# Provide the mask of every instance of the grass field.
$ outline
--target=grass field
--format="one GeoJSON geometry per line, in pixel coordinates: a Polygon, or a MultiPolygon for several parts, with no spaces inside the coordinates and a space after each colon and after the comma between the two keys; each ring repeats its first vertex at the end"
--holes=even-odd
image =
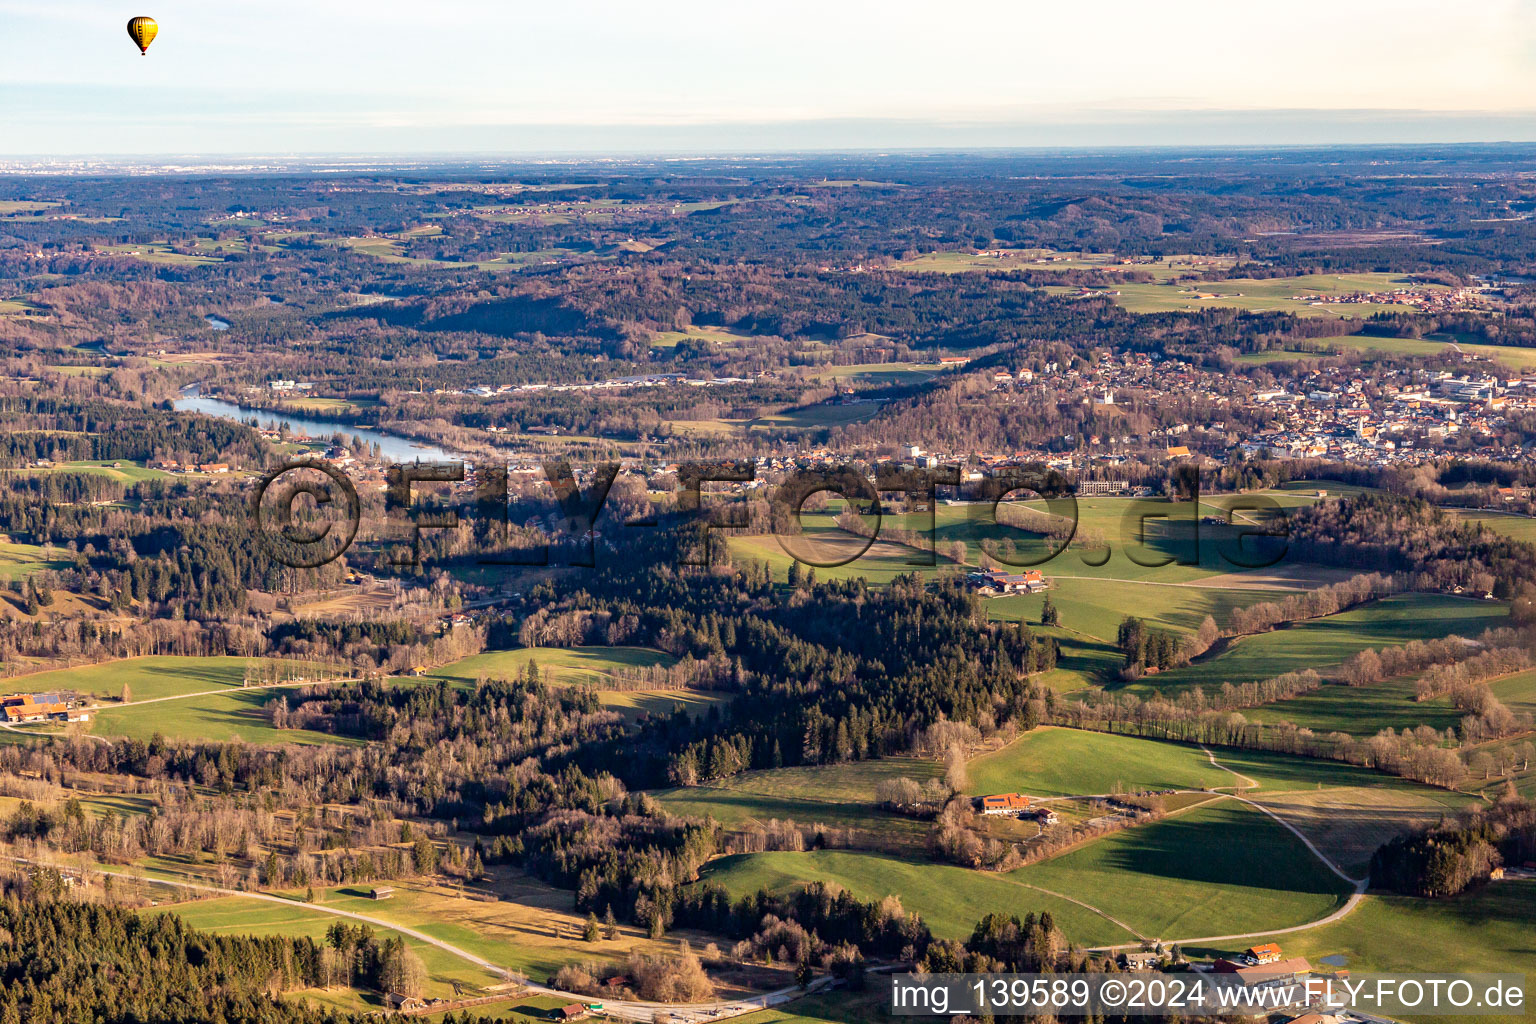
{"type": "Polygon", "coordinates": [[[181,267],[204,266],[223,262],[223,257],[205,253],[178,253],[167,243],[161,242],[112,245],[106,246],[105,251],[118,255],[131,257],[150,263],[181,267]]]}
{"type": "Polygon", "coordinates": [[[249,659],[230,657],[192,657],[154,656],[115,661],[96,665],[37,673],[0,680],[0,688],[8,692],[40,692],[58,690],[71,690],[102,699],[118,699],[125,685],[129,687],[132,700],[140,701],[227,688],[240,689],[249,659]]]}
{"type": "Polygon", "coordinates": [[[31,467],[24,469],[3,469],[0,473],[36,474],[41,473],[64,473],[81,472],[104,476],[122,483],[130,484],[146,480],[171,479],[173,474],[144,467],[141,463],[123,460],[88,460],[59,463],[49,467],[31,467]]]}
{"type": "MultiPolygon", "coordinates": [[[[1531,922],[1536,920],[1536,882],[1498,882],[1451,899],[1434,900],[1384,895],[1368,895],[1354,912],[1336,923],[1297,933],[1273,937],[1289,955],[1305,956],[1315,965],[1325,956],[1342,957],[1350,971],[1414,974],[1460,971],[1536,973],[1536,948],[1532,942],[1531,922]]],[[[1530,1021],[1529,1013],[1479,1018],[1494,1024],[1530,1021]]],[[[1186,948],[1186,954],[1236,952],[1235,948],[1186,948]]],[[[1463,1017],[1410,1017],[1414,1021],[1460,1021],[1463,1017]]],[[[1246,947],[1263,939],[1234,944],[1246,947]]]]}
{"type": "Polygon", "coordinates": [[[1239,638],[1213,657],[1156,675],[1129,688],[1138,691],[1164,690],[1197,684],[1208,687],[1263,679],[1285,672],[1336,665],[1366,647],[1380,647],[1453,634],[1469,637],[1507,621],[1507,608],[1502,602],[1484,602],[1437,594],[1401,594],[1330,617],[1298,623],[1290,628],[1239,638]]]}
{"type": "Polygon", "coordinates": [[[1463,521],[1480,523],[1497,533],[1523,542],[1536,542],[1536,517],[1532,517],[1481,510],[1458,510],[1452,513],[1463,521]]]}
{"type": "MultiPolygon", "coordinates": [[[[271,743],[351,742],[340,738],[303,730],[274,730],[262,709],[275,691],[242,688],[247,665],[255,659],[228,657],[191,657],[153,656],[19,676],[0,681],[0,692],[75,691],[99,700],[117,700],[127,685],[132,702],[119,706],[109,705],[96,712],[89,730],[99,736],[148,739],[157,732],[169,738],[227,740],[237,736],[246,741],[271,743]],[[201,693],[176,700],[161,699],[201,693]]],[[[311,664],[298,669],[311,677],[323,674],[323,666],[311,664]]]]}
{"type": "Polygon", "coordinates": [[[673,348],[686,339],[708,342],[726,349],[735,350],[753,342],[752,336],[736,333],[724,328],[711,326],[691,326],[685,331],[658,332],[652,337],[651,346],[655,348],[673,348]]]}
{"type": "Polygon", "coordinates": [[[318,904],[357,913],[417,930],[495,963],[540,981],[567,963],[588,959],[619,963],[634,949],[649,953],[674,952],[679,938],[688,937],[701,946],[700,935],[685,933],[662,940],[650,940],[641,929],[624,924],[617,939],[587,943],[581,938],[586,916],[573,911],[573,895],[506,868],[497,871],[508,878],[495,887],[506,899],[461,897],[454,888],[414,881],[391,882],[397,893],[387,901],[374,901],[365,894],[369,886],[344,886],[316,891],[318,904]]]}
{"type": "Polygon", "coordinates": [[[677,659],[651,648],[598,646],[571,648],[526,648],[481,653],[429,672],[427,679],[444,679],[456,686],[471,686],[480,677],[496,679],[520,678],[530,662],[535,664],[541,678],[547,678],[553,685],[588,685],[597,688],[603,705],[633,722],[642,715],[668,715],[678,708],[694,715],[707,713],[710,707],[730,701],[731,694],[691,690],[637,690],[612,688],[616,671],[671,666],[677,659]]]}
{"type": "Polygon", "coordinates": [[[1126,931],[1100,914],[1060,897],[1071,897],[1125,923],[1145,936],[1168,938],[1301,924],[1324,916],[1341,904],[1348,887],[1315,859],[1298,840],[1264,814],[1229,802],[1198,808],[1150,825],[1126,830],[1057,857],[1001,875],[848,851],[750,854],[724,858],[708,866],[703,876],[739,895],[757,890],[788,891],[811,879],[835,883],[865,900],[898,894],[907,910],[919,912],[938,936],[962,937],[988,912],[1018,913],[1049,910],[1074,942],[1089,946],[1127,942],[1126,931]],[[1265,850],[1265,870],[1253,871],[1255,849],[1265,850]]]}
{"type": "Polygon", "coordinates": [[[923,382],[933,379],[941,370],[940,365],[909,362],[894,362],[890,363],[876,363],[820,366],[805,375],[811,379],[822,382],[832,381],[859,386],[900,386],[923,382]]]}
{"type": "Polygon", "coordinates": [[[1305,834],[1355,878],[1367,875],[1372,854],[1383,844],[1401,833],[1435,824],[1443,816],[1470,802],[1453,794],[1424,787],[1385,784],[1366,787],[1346,787],[1261,795],[1258,800],[1305,834]]]}
{"type": "Polygon", "coordinates": [[[802,826],[819,824],[859,830],[871,840],[893,848],[919,849],[928,830],[927,823],[882,812],[875,807],[875,787],[881,780],[905,777],[922,782],[940,775],[937,763],[915,758],[890,758],[815,767],[795,767],[745,773],[713,786],[688,787],[657,792],[653,794],[672,814],[712,817],[731,828],[742,828],[757,823],[791,820],[802,826]]]}
{"type": "Polygon", "coordinates": [[[1119,786],[1126,790],[1231,786],[1231,776],[1209,765],[1207,758],[1197,748],[1112,734],[1054,728],[1032,730],[1000,750],[977,757],[967,764],[968,792],[978,795],[1018,791],[1032,796],[1107,794],[1119,786]]]}
{"type": "Polygon", "coordinates": [[[872,1024],[890,1019],[890,995],[888,989],[877,985],[867,985],[863,991],[839,991],[809,995],[782,1006],[733,1019],[733,1024],[872,1024]]]}
{"type": "MultiPolygon", "coordinates": [[[[1332,274],[1327,274],[1257,280],[1237,278],[1216,282],[1188,282],[1128,283],[1112,285],[1108,290],[1113,300],[1132,313],[1152,313],[1215,308],[1284,312],[1311,317],[1328,317],[1356,320],[1381,312],[1402,311],[1416,308],[1398,302],[1350,303],[1328,301],[1332,298],[1358,293],[1381,293],[1410,286],[1411,282],[1403,275],[1379,273],[1332,274]],[[1317,300],[1304,299],[1304,295],[1320,296],[1317,300]]],[[[1432,291],[1445,290],[1439,285],[1411,285],[1417,289],[1432,291]]]]}
{"type": "Polygon", "coordinates": [[[1459,722],[1464,714],[1451,707],[1448,698],[1415,703],[1413,681],[1396,680],[1363,687],[1329,685],[1311,693],[1242,712],[1250,721],[1285,722],[1322,732],[1340,731],[1367,737],[1387,728],[1400,730],[1425,725],[1442,730],[1459,722]]]}
{"type": "Polygon", "coordinates": [[[1115,253],[1063,252],[1039,248],[1017,249],[991,250],[996,255],[979,255],[973,250],[934,252],[895,263],[893,269],[919,272],[948,273],[1023,270],[1043,271],[1060,270],[1094,270],[1148,273],[1161,282],[1177,276],[1233,265],[1232,257],[1197,257],[1186,255],[1173,255],[1153,261],[1138,260],[1132,264],[1123,264],[1115,253]]]}
{"type": "Polygon", "coordinates": [[[40,546],[28,544],[0,543],[0,582],[23,579],[37,572],[45,570],[61,570],[70,568],[73,563],[54,554],[51,558],[40,546]]]}
{"type": "Polygon", "coordinates": [[[1032,731],[1001,750],[980,756],[967,764],[972,795],[1018,791],[1035,797],[1110,793],[1118,786],[1125,790],[1178,788],[1185,789],[1244,787],[1244,794],[1274,809],[1348,869],[1361,874],[1371,852],[1394,835],[1468,804],[1471,798],[1347,764],[1274,753],[1216,748],[1217,761],[1232,772],[1213,766],[1198,747],[1078,730],[1045,728],[1032,731]],[[1247,777],[1241,783],[1231,772],[1247,777]]]}
{"type": "Polygon", "coordinates": [[[1050,860],[1021,868],[1009,875],[1082,900],[1149,936],[1167,939],[1296,925],[1320,918],[1341,906],[1350,889],[1283,827],[1260,812],[1230,801],[1194,809],[1147,826],[1128,829],[1050,860]],[[1262,851],[1262,869],[1255,870],[1255,851],[1262,851]]]}
{"type": "MultiPolygon", "coordinates": [[[[1521,371],[1536,367],[1536,347],[1491,345],[1442,335],[1433,335],[1422,338],[1397,338],[1362,335],[1338,335],[1314,339],[1310,342],[1326,349],[1325,355],[1335,351],[1353,351],[1384,356],[1418,357],[1444,355],[1453,341],[1461,352],[1499,362],[1510,370],[1521,371]]],[[[1318,353],[1309,351],[1269,351],[1243,354],[1237,358],[1239,362],[1251,365],[1320,357],[1318,353]]]]}
{"type": "Polygon", "coordinates": [[[157,733],[169,739],[219,741],[239,740],[249,743],[275,744],[282,743],[304,744],[325,743],[361,745],[364,741],[314,731],[293,729],[279,730],[272,727],[264,709],[276,694],[270,689],[237,689],[228,692],[153,703],[142,703],[104,708],[97,712],[90,725],[91,734],[105,737],[148,740],[157,733]]]}
{"type": "Polygon", "coordinates": [[[1536,669],[1503,678],[1490,683],[1490,688],[1496,697],[1514,710],[1536,712],[1536,669]]]}
{"type": "MultiPolygon", "coordinates": [[[[1055,577],[1048,595],[1058,611],[1060,626],[1106,641],[1113,641],[1125,615],[1135,614],[1152,627],[1193,634],[1208,614],[1220,625],[1225,624],[1232,609],[1285,597],[1280,591],[1257,589],[1218,589],[1213,587],[1167,586],[1152,582],[1137,582],[1101,579],[1055,577]]],[[[1028,595],[1020,594],[989,599],[985,608],[990,618],[1039,622],[1046,594],[1028,595]]]]}
{"type": "Polygon", "coordinates": [[[388,262],[449,269],[470,269],[494,271],[516,270],[544,259],[570,254],[565,250],[555,250],[507,253],[490,260],[476,261],[439,260],[409,256],[404,252],[405,240],[391,237],[368,236],[333,238],[326,241],[344,248],[388,262]]]}
{"type": "MultiPolygon", "coordinates": [[[[289,906],[243,897],[233,896],[172,905],[143,911],[147,914],[172,912],[197,928],[218,934],[308,937],[322,944],[328,927],[342,918],[308,909],[299,901],[289,906]]],[[[402,936],[407,944],[426,964],[429,980],[426,992],[430,996],[448,997],[453,994],[452,982],[456,981],[469,989],[482,991],[501,982],[499,977],[462,959],[409,936],[402,936]]],[[[329,994],[305,993],[328,1003],[357,1010],[376,1009],[382,1005],[377,994],[335,990],[329,994]]],[[[383,929],[374,928],[375,933],[386,937],[383,929]]]]}
{"type": "MultiPolygon", "coordinates": [[[[814,567],[816,578],[823,581],[863,578],[874,584],[888,584],[895,576],[917,572],[930,579],[939,572],[953,573],[959,568],[941,558],[937,566],[911,564],[924,558],[922,553],[906,547],[877,541],[860,557],[843,565],[814,567]]],[[[726,537],[733,560],[742,561],[766,562],[776,579],[786,579],[789,567],[794,559],[774,535],[753,535],[726,537]]],[[[849,554],[864,546],[866,539],[837,531],[851,547],[849,554]]],[[[801,550],[799,538],[792,537],[785,540],[794,550],[801,550]]],[[[828,561],[847,556],[839,554],[830,559],[817,556],[817,561],[828,561]]],[[[807,530],[814,544],[817,531],[807,530]]]]}
{"type": "Polygon", "coordinates": [[[660,651],[648,648],[595,646],[570,648],[539,647],[485,652],[431,671],[427,678],[441,678],[457,685],[471,685],[479,678],[520,678],[530,661],[536,664],[541,678],[547,674],[552,683],[563,685],[589,685],[601,688],[617,669],[642,669],[654,666],[670,666],[676,659],[660,651]]]}
{"type": "Polygon", "coordinates": [[[713,862],[704,869],[703,881],[725,886],[735,897],[764,889],[775,892],[793,891],[811,879],[837,885],[866,902],[897,894],[906,910],[918,913],[939,937],[962,939],[969,936],[976,922],[991,912],[1019,914],[1049,911],[1072,939],[1083,944],[1109,944],[1132,941],[1134,937],[1102,917],[1061,898],[1038,892],[1002,875],[982,873],[954,866],[907,860],[861,852],[827,850],[804,853],[767,853],[729,856],[713,862]]]}
{"type": "Polygon", "coordinates": [[[789,409],[779,413],[752,420],[748,425],[751,430],[771,430],[798,429],[805,430],[837,426],[866,420],[875,417],[881,406],[874,402],[862,402],[855,404],[834,405],[818,404],[789,409]]]}

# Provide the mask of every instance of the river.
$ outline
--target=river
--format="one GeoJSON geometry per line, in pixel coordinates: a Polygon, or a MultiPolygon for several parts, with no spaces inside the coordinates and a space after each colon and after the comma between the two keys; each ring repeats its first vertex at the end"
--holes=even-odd
{"type": "Polygon", "coordinates": [[[254,418],[264,427],[275,428],[285,421],[294,433],[327,440],[338,432],[350,438],[358,437],[368,444],[377,444],[383,458],[391,462],[432,461],[455,461],[454,457],[439,448],[371,428],[350,426],[337,422],[241,406],[215,398],[201,395],[195,384],[173,402],[178,411],[196,412],[234,421],[249,422],[254,418]]]}

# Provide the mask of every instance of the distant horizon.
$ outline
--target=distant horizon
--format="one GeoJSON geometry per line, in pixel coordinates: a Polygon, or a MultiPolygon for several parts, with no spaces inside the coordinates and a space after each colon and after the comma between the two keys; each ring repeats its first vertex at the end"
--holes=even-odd
{"type": "Polygon", "coordinates": [[[378,145],[374,146],[128,149],[84,151],[13,151],[0,153],[0,170],[18,164],[120,163],[134,165],[182,161],[396,161],[438,163],[465,160],[579,162],[607,160],[765,159],[800,156],[1046,155],[1053,153],[1231,152],[1458,147],[1536,147],[1536,112],[1511,114],[1380,111],[1273,111],[1146,112],[1143,119],[1071,126],[998,122],[939,123],[877,118],[682,125],[524,125],[497,129],[524,138],[523,146],[378,145]]]}
{"type": "Polygon", "coordinates": [[[1448,16],[1435,0],[1298,0],[1284,10],[1195,0],[1149,5],[1130,0],[1104,0],[1089,19],[1069,8],[969,0],[941,13],[919,0],[783,0],[770,11],[679,0],[632,6],[609,0],[572,0],[559,8],[448,0],[424,8],[413,0],[265,0],[261,5],[159,0],[129,10],[107,0],[0,0],[0,124],[6,156],[112,154],[730,151],[1124,145],[1203,145],[1536,141],[1536,0],[1490,0],[1448,16]],[[155,17],[160,29],[145,57],[124,31],[129,13],[155,17]]]}

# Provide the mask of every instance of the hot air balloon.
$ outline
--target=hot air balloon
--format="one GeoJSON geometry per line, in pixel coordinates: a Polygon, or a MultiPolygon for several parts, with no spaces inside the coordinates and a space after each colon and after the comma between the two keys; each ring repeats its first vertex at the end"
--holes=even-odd
{"type": "Polygon", "coordinates": [[[154,19],[146,16],[132,17],[127,24],[127,31],[133,41],[140,49],[142,54],[147,55],[147,50],[157,36],[158,26],[154,19]]]}

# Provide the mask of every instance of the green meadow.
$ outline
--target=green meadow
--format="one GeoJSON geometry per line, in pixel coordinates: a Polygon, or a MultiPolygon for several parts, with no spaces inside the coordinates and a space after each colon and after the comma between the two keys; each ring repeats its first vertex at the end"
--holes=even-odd
{"type": "Polygon", "coordinates": [[[1150,937],[1176,940],[1181,937],[1231,933],[1301,924],[1323,917],[1340,907],[1352,888],[1324,865],[1289,831],[1263,813],[1229,800],[1165,818],[1153,824],[1127,829],[1049,860],[1019,869],[1009,875],[1085,901],[1150,937]],[[1262,866],[1254,864],[1258,850],[1262,866]]]}
{"type": "Polygon", "coordinates": [[[1341,906],[1350,888],[1318,861],[1293,835],[1264,814],[1229,801],[1175,815],[1153,824],[1127,829],[1049,860],[1000,875],[850,851],[735,855],[713,862],[704,871],[703,880],[725,886],[735,897],[759,889],[790,891],[813,879],[835,884],[868,901],[896,894],[906,909],[919,913],[938,936],[964,937],[984,914],[1050,911],[1072,941],[1085,945],[1110,945],[1136,940],[1107,918],[1119,919],[1142,936],[1173,941],[1183,937],[1292,926],[1321,918],[1341,906]],[[1254,850],[1264,850],[1263,870],[1255,870],[1254,850]]]}
{"type": "Polygon", "coordinates": [[[664,790],[651,794],[672,814],[713,818],[731,828],[739,829],[772,821],[793,821],[802,826],[821,824],[833,827],[858,829],[874,841],[904,848],[920,848],[929,827],[927,823],[883,812],[876,807],[876,786],[883,780],[906,777],[922,782],[940,775],[940,767],[934,761],[901,757],[813,767],[795,767],[749,772],[712,785],[664,790]]]}
{"type": "Polygon", "coordinates": [[[86,473],[103,476],[128,485],[146,480],[169,479],[174,475],[163,471],[146,468],[142,463],[126,460],[85,460],[81,461],[59,463],[49,467],[31,467],[23,469],[4,469],[0,473],[34,474],[45,473],[86,473]]]}
{"type": "Polygon", "coordinates": [[[1479,523],[1495,532],[1519,541],[1536,542],[1536,517],[1481,510],[1457,510],[1452,513],[1463,521],[1479,523]]]}
{"type": "Polygon", "coordinates": [[[555,685],[583,685],[595,687],[604,706],[633,722],[644,716],[665,716],[679,710],[694,716],[707,714],[710,707],[730,702],[730,693],[675,689],[615,689],[616,672],[671,666],[677,659],[660,651],[648,648],[613,646],[567,648],[526,648],[485,652],[428,672],[424,679],[442,679],[456,686],[471,686],[479,679],[520,679],[531,662],[540,676],[555,685]]]}
{"type": "MultiPolygon", "coordinates": [[[[342,917],[308,909],[298,901],[288,905],[236,896],[229,896],[146,910],[145,914],[172,912],[194,927],[217,934],[252,935],[275,935],[289,937],[308,937],[323,945],[327,930],[342,917]]],[[[427,994],[446,998],[453,994],[452,983],[456,981],[470,989],[482,990],[501,981],[499,977],[456,956],[410,936],[401,935],[405,942],[425,963],[429,977],[427,994]]],[[[336,991],[345,998],[342,1004],[357,1011],[380,1006],[377,994],[336,991]]],[[[374,932],[387,936],[388,930],[375,927],[374,932]]]]}
{"type": "Polygon", "coordinates": [[[57,556],[63,549],[56,549],[50,554],[36,544],[0,543],[0,580],[8,581],[24,579],[37,572],[45,570],[63,570],[71,567],[73,563],[57,556]]]}
{"type": "Polygon", "coordinates": [[[852,851],[827,850],[802,853],[779,852],[728,856],[710,863],[702,872],[701,881],[724,886],[735,897],[765,889],[773,893],[801,889],[811,879],[838,886],[861,900],[876,901],[895,894],[907,911],[918,913],[937,936],[958,939],[968,937],[977,921],[991,912],[1024,915],[1048,910],[1073,940],[1083,944],[1112,944],[1134,941],[1134,936],[1100,916],[1069,901],[1034,890],[1004,875],[984,873],[958,867],[852,851]]]}
{"type": "Polygon", "coordinates": [[[1458,723],[1464,714],[1452,708],[1447,698],[1416,703],[1412,681],[1396,680],[1363,687],[1327,685],[1311,693],[1241,712],[1250,720],[1267,723],[1284,722],[1319,732],[1339,731],[1367,737],[1387,728],[1399,730],[1425,725],[1442,730],[1458,723]]]}
{"type": "Polygon", "coordinates": [[[1122,790],[1218,787],[1232,785],[1231,776],[1210,765],[1205,755],[1195,747],[1075,729],[1039,728],[1027,733],[1000,750],[981,755],[967,763],[968,792],[979,795],[1017,791],[1032,796],[1090,795],[1122,790]]]}
{"type": "MultiPolygon", "coordinates": [[[[241,689],[248,663],[257,660],[234,657],[199,657],[152,656],[120,660],[89,666],[36,673],[0,681],[0,686],[8,692],[76,691],[100,699],[117,699],[127,685],[132,700],[141,701],[228,688],[241,689]]],[[[315,670],[321,667],[308,664],[302,667],[315,670]]],[[[299,663],[277,662],[286,666],[299,663]]]]}
{"type": "MultiPolygon", "coordinates": [[[[1422,899],[1389,895],[1369,894],[1353,912],[1338,922],[1300,932],[1272,937],[1288,955],[1305,956],[1316,966],[1325,957],[1342,958],[1342,964],[1357,975],[1366,972],[1413,974],[1462,971],[1536,974],[1536,949],[1532,943],[1531,923],[1536,920],[1536,881],[1492,883],[1450,899],[1422,899]]],[[[1256,939],[1209,948],[1187,947],[1187,955],[1234,953],[1264,939],[1256,939]]],[[[1479,1017],[1493,1024],[1530,1021],[1529,1012],[1479,1017]]],[[[1406,1019],[1427,1024],[1461,1021],[1468,1018],[1415,1016],[1406,1019]]]]}
{"type": "Polygon", "coordinates": [[[1138,283],[1114,284],[1107,289],[1114,301],[1132,313],[1174,312],[1210,308],[1232,308],[1258,312],[1288,312],[1299,316],[1362,319],[1380,312],[1402,311],[1413,308],[1397,302],[1355,303],[1328,301],[1332,298],[1358,293],[1379,293],[1407,287],[1432,291],[1444,290],[1441,286],[1412,284],[1406,276],[1386,273],[1312,274],[1288,278],[1258,279],[1234,278],[1222,281],[1138,283]],[[1314,294],[1318,299],[1300,298],[1314,294]]]}
{"type": "MultiPolygon", "coordinates": [[[[1259,589],[1220,589],[1213,587],[1178,586],[1147,582],[1055,577],[1048,595],[1057,608],[1060,626],[1108,642],[1114,642],[1121,621],[1128,615],[1136,615],[1152,627],[1193,634],[1208,614],[1220,625],[1226,622],[1231,610],[1285,597],[1284,592],[1259,589]]],[[[1030,622],[1039,622],[1046,594],[1019,594],[989,599],[985,607],[990,618],[1030,622]]]]}
{"type": "Polygon", "coordinates": [[[1218,687],[1225,682],[1238,683],[1262,679],[1290,671],[1333,666],[1361,650],[1456,634],[1471,637],[1507,621],[1508,609],[1502,602],[1472,600],[1450,595],[1413,593],[1397,595],[1335,615],[1256,635],[1237,638],[1217,654],[1145,679],[1129,688],[1140,692],[1195,685],[1218,687]]]}
{"type": "Polygon", "coordinates": [[[105,737],[147,740],[157,734],[169,739],[243,742],[261,744],[304,744],[327,743],[360,745],[365,741],[308,730],[277,729],[272,726],[264,708],[277,695],[272,689],[241,689],[237,687],[226,693],[209,694],[159,702],[104,707],[96,713],[90,725],[91,734],[105,737]]]}
{"type": "Polygon", "coordinates": [[[618,669],[636,670],[659,666],[669,666],[677,660],[660,651],[648,648],[616,646],[594,646],[569,648],[540,647],[484,652],[430,671],[426,678],[446,680],[456,685],[471,685],[479,678],[502,679],[521,678],[530,662],[534,663],[541,678],[548,674],[551,682],[562,685],[589,685],[602,689],[618,669]]]}

